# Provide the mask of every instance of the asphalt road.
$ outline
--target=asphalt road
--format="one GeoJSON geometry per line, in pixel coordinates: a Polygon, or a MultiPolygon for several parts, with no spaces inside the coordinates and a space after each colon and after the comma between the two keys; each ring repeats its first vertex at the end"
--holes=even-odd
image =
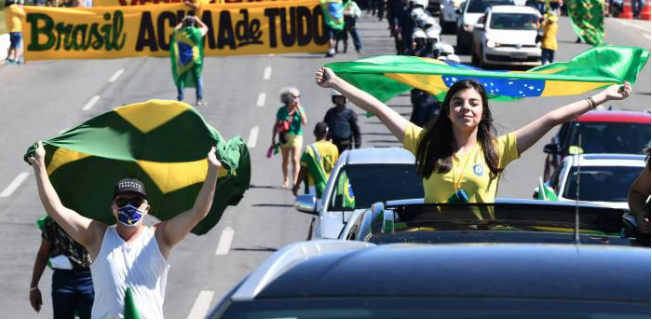
{"type": "MultiPolygon", "coordinates": [[[[292,206],[294,199],[290,191],[281,189],[280,157],[266,158],[274,115],[279,106],[278,93],[283,86],[298,86],[309,120],[307,135],[331,105],[329,92],[316,86],[313,80],[314,71],[327,62],[352,60],[362,57],[393,53],[393,43],[387,32],[387,24],[364,16],[359,27],[364,43],[363,55],[356,54],[351,44],[349,53],[330,59],[311,54],[213,58],[206,58],[204,76],[207,105],[199,108],[208,121],[226,137],[241,136],[249,143],[252,157],[252,186],[238,206],[228,209],[221,221],[209,234],[200,237],[190,236],[175,249],[169,259],[171,265],[164,311],[167,318],[200,317],[240,280],[272,253],[286,244],[306,238],[310,216],[295,211],[292,206]]],[[[51,61],[35,62],[22,66],[0,66],[0,92],[2,115],[0,119],[0,191],[0,279],[0,318],[51,318],[50,271],[46,271],[40,283],[45,303],[40,313],[34,312],[29,305],[28,292],[32,266],[41,240],[33,222],[44,213],[38,199],[33,175],[22,157],[28,146],[40,139],[49,138],[96,115],[121,105],[153,99],[175,99],[176,91],[170,76],[169,61],[165,59],[121,59],[100,61],[51,61]]],[[[543,148],[556,129],[508,167],[498,196],[528,198],[543,169],[543,148]]],[[[541,99],[527,99],[517,102],[491,104],[500,134],[512,131],[557,107],[585,96],[541,99]]],[[[607,19],[605,25],[607,43],[650,49],[650,22],[607,19]]],[[[650,110],[650,63],[640,75],[629,100],[612,103],[616,109],[650,110]]],[[[400,146],[378,120],[365,118],[361,110],[355,109],[360,115],[364,146],[400,146]]],[[[561,17],[557,61],[567,60],[590,47],[585,44],[576,44],[568,19],[561,17]]],[[[389,103],[407,118],[411,110],[408,96],[400,96],[389,103]]],[[[454,35],[444,35],[443,40],[455,45],[454,35]]],[[[187,91],[187,101],[194,103],[194,93],[187,91]]],[[[470,56],[461,56],[464,62],[470,62],[470,56]]]]}

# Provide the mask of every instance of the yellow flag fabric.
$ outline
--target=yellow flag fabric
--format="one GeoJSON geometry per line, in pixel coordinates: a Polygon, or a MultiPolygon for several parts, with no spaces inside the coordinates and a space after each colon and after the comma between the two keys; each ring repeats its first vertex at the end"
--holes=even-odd
{"type": "MultiPolygon", "coordinates": [[[[87,8],[54,8],[25,6],[26,15],[22,22],[26,60],[66,59],[98,59],[136,57],[169,57],[170,39],[174,28],[192,9],[182,4],[165,4],[163,5],[87,8]]],[[[328,40],[324,28],[323,16],[318,0],[297,0],[267,2],[202,5],[199,17],[210,28],[204,39],[204,56],[256,55],[307,52],[327,52],[328,40]]]]}

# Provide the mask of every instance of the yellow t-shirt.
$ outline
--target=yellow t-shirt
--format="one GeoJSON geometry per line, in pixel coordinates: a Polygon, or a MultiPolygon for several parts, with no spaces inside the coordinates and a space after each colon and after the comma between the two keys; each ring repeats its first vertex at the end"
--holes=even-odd
{"type": "MultiPolygon", "coordinates": [[[[475,148],[467,153],[454,156],[452,168],[448,173],[437,173],[435,169],[429,179],[423,179],[425,203],[445,203],[456,191],[454,183],[459,182],[462,188],[468,195],[470,203],[493,203],[497,192],[499,179],[497,178],[490,182],[489,170],[479,143],[477,143],[475,148]]],[[[519,158],[515,133],[510,133],[496,138],[499,157],[499,167],[503,168],[512,161],[519,158]]],[[[418,142],[423,132],[422,128],[410,123],[406,128],[403,146],[416,156],[418,142]]]]}
{"type": "MultiPolygon", "coordinates": [[[[320,162],[326,176],[326,178],[329,178],[332,170],[334,167],[339,157],[339,152],[337,148],[334,144],[329,141],[319,141],[314,143],[318,153],[321,158],[320,162]]],[[[308,167],[308,162],[305,160],[313,155],[314,157],[312,149],[308,149],[309,145],[302,156],[301,160],[300,165],[304,167],[308,167]]],[[[308,186],[315,186],[315,180],[313,176],[308,171],[308,186]]]]}
{"type": "Polygon", "coordinates": [[[15,4],[9,6],[4,9],[5,21],[8,32],[12,33],[16,32],[20,32],[22,31],[20,18],[26,15],[21,7],[15,4]]]}
{"type": "Polygon", "coordinates": [[[554,22],[546,22],[544,26],[544,32],[541,43],[541,48],[543,48],[555,51],[558,49],[557,38],[558,24],[554,22]]]}

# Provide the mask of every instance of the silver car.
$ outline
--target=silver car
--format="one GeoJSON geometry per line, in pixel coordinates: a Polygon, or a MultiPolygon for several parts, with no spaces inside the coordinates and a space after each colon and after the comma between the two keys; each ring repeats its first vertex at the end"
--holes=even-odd
{"type": "Polygon", "coordinates": [[[423,188],[422,181],[416,173],[415,158],[410,152],[402,148],[366,148],[346,151],[341,155],[332,172],[321,199],[316,198],[313,194],[301,195],[296,199],[295,206],[301,212],[313,214],[313,218],[307,239],[337,239],[354,211],[360,209],[368,209],[374,202],[423,197],[423,188]]]}

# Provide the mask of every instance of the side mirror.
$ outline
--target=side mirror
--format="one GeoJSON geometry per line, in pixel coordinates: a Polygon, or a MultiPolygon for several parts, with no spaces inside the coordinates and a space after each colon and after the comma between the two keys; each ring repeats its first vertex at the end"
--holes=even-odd
{"type": "Polygon", "coordinates": [[[544,146],[544,150],[543,148],[544,153],[553,154],[559,154],[559,146],[556,144],[552,143],[544,146]]]}
{"type": "Polygon", "coordinates": [[[485,24],[479,23],[475,25],[474,28],[476,30],[484,31],[485,29],[485,24]]]}
{"type": "Polygon", "coordinates": [[[318,214],[317,205],[318,200],[315,195],[311,194],[307,194],[305,195],[301,195],[296,198],[294,205],[297,210],[304,213],[314,214],[318,214]]]}

